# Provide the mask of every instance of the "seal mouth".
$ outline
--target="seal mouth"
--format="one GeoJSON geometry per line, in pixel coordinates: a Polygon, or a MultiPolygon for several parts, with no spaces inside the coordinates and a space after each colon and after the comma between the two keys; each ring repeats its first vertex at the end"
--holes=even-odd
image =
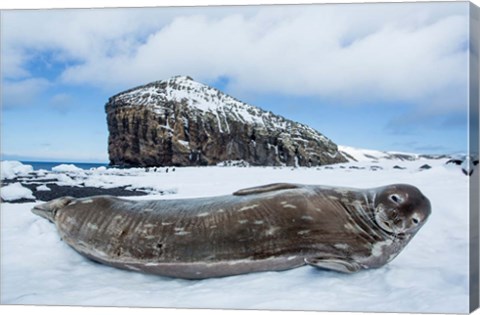
{"type": "Polygon", "coordinates": [[[380,221],[379,222],[377,218],[377,222],[381,229],[386,233],[395,237],[395,238],[402,239],[406,238],[406,233],[401,228],[395,227],[395,223],[394,225],[391,220],[380,221]]]}
{"type": "Polygon", "coordinates": [[[43,203],[45,204],[38,205],[31,209],[32,213],[33,213],[50,221],[51,222],[53,222],[54,213],[50,207],[48,207],[48,203],[43,203]]]}
{"type": "Polygon", "coordinates": [[[74,198],[67,196],[65,197],[61,197],[42,204],[34,206],[31,211],[35,214],[36,214],[52,222],[54,222],[55,216],[58,210],[66,206],[74,200],[74,198]]]}
{"type": "MultiPolygon", "coordinates": [[[[396,225],[396,217],[392,218],[389,218],[387,212],[383,206],[379,206],[376,210],[375,216],[375,220],[379,227],[386,233],[400,239],[405,238],[406,236],[405,230],[403,228],[396,225]]],[[[393,214],[396,211],[392,211],[393,214]]]]}
{"type": "Polygon", "coordinates": [[[382,219],[376,218],[377,223],[380,227],[383,230],[391,234],[396,234],[395,231],[394,225],[390,220],[386,219],[382,219]]]}

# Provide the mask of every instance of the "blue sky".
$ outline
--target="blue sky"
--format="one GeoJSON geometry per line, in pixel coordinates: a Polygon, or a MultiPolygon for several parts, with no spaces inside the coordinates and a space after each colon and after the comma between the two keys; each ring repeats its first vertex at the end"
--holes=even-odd
{"type": "Polygon", "coordinates": [[[2,93],[1,142],[2,159],[108,162],[107,143],[108,134],[104,106],[109,97],[125,89],[176,75],[189,75],[198,81],[214,86],[248,103],[312,126],[338,144],[372,149],[429,153],[465,152],[467,136],[468,3],[401,3],[393,4],[340,5],[130,9],[2,11],[1,44],[2,93]]]}

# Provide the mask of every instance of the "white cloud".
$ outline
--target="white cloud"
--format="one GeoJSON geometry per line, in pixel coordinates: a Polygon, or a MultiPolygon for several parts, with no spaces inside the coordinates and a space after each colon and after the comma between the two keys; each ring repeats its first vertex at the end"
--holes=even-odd
{"type": "Polygon", "coordinates": [[[5,108],[11,108],[17,106],[21,106],[30,105],[36,102],[38,96],[48,88],[51,84],[48,80],[41,78],[29,78],[24,80],[14,81],[6,81],[2,82],[2,106],[5,108]]]}
{"type": "MultiPolygon", "coordinates": [[[[468,37],[467,3],[435,3],[417,4],[394,4],[291,6],[276,6],[241,8],[202,8],[131,10],[36,11],[7,15],[5,43],[12,50],[56,50],[61,58],[76,61],[75,65],[68,67],[61,76],[61,82],[71,84],[88,84],[101,87],[124,88],[180,74],[188,74],[201,81],[211,81],[220,76],[232,78],[228,89],[235,95],[240,96],[244,93],[279,93],[328,97],[334,99],[384,99],[422,103],[432,100],[456,99],[459,89],[466,89],[467,52],[461,49],[468,37]]],[[[439,102],[434,106],[454,107],[463,106],[464,102],[439,102]]],[[[20,69],[18,64],[6,72],[11,76],[20,69]]]]}
{"type": "Polygon", "coordinates": [[[12,49],[10,46],[1,50],[1,56],[0,61],[2,77],[6,78],[17,79],[24,78],[29,76],[29,72],[23,67],[28,60],[28,59],[24,51],[20,49],[12,49]]]}

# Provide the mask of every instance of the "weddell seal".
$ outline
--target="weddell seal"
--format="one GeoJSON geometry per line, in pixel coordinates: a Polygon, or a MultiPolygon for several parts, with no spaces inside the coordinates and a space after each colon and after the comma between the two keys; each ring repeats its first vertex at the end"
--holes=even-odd
{"type": "Polygon", "coordinates": [[[205,198],[133,201],[107,196],[84,198],[63,197],[34,207],[32,212],[54,222],[62,239],[79,253],[95,261],[121,268],[174,277],[196,279],[234,275],[252,272],[285,270],[307,264],[324,269],[350,273],[365,269],[381,267],[396,257],[426,221],[431,212],[430,201],[414,186],[399,184],[370,189],[360,189],[278,183],[239,190],[231,195],[205,198]]]}

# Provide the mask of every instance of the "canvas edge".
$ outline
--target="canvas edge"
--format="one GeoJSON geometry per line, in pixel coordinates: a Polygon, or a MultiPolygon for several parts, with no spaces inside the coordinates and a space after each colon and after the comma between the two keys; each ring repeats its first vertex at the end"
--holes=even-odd
{"type": "MultiPolygon", "coordinates": [[[[469,6],[469,71],[469,114],[468,123],[469,127],[468,132],[468,154],[479,156],[479,87],[479,78],[480,64],[479,60],[480,12],[480,8],[470,1],[469,6]]],[[[469,292],[470,298],[469,311],[473,312],[479,308],[480,299],[479,294],[479,285],[480,279],[479,270],[480,266],[479,255],[480,251],[479,242],[479,206],[480,202],[479,187],[480,189],[479,180],[480,166],[476,170],[470,177],[469,182],[469,201],[470,227],[469,234],[470,238],[469,249],[469,265],[470,279],[469,292]]],[[[94,309],[99,307],[88,307],[69,306],[67,312],[72,308],[94,309]]],[[[0,8],[0,27],[2,23],[2,13],[10,9],[8,8],[0,8]]],[[[1,305],[2,308],[7,307],[17,308],[20,305],[1,305]]],[[[323,2],[318,4],[338,4],[335,2],[323,2]]],[[[51,308],[51,306],[40,305],[40,307],[51,308]]],[[[175,311],[191,310],[180,308],[175,311]]],[[[437,2],[451,2],[448,0],[441,0],[437,2]]],[[[404,1],[407,3],[415,2],[414,0],[404,1]]],[[[334,311],[326,311],[326,313],[338,313],[334,311]]],[[[340,3],[359,3],[353,1],[340,3]]],[[[164,310],[169,308],[154,308],[164,310]]],[[[22,307],[29,307],[28,305],[22,305],[22,307]]],[[[430,2],[428,0],[419,2],[430,2]]],[[[155,7],[163,5],[156,4],[155,7]]],[[[198,311],[193,308],[191,311],[198,311]]],[[[20,8],[12,10],[22,10],[20,8]]],[[[218,310],[223,312],[228,310],[218,310]]],[[[30,307],[37,308],[35,305],[30,307]]],[[[217,6],[225,6],[221,4],[217,6]]],[[[57,308],[65,308],[61,306],[57,308]]],[[[108,9],[111,7],[104,7],[108,9]]]]}
{"type": "MultiPolygon", "coordinates": [[[[468,153],[471,157],[479,155],[479,69],[479,46],[480,24],[480,11],[479,7],[470,2],[469,11],[470,18],[469,29],[469,104],[469,128],[468,153]]],[[[469,293],[470,297],[469,306],[469,311],[472,312],[478,308],[480,299],[479,294],[479,284],[480,280],[479,271],[479,190],[479,173],[478,168],[470,177],[469,187],[470,221],[470,229],[469,268],[470,278],[469,293]]]]}

